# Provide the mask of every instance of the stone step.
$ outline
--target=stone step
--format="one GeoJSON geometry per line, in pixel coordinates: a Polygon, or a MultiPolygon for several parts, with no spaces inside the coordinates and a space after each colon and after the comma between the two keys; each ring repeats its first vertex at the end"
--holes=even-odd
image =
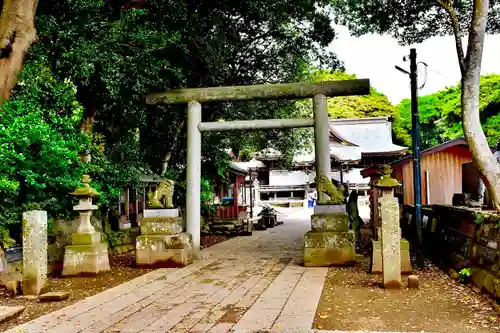
{"type": "Polygon", "coordinates": [[[22,312],[22,311],[26,308],[22,306],[14,307],[4,306],[0,306],[0,323],[1,323],[10,319],[16,316],[22,312]]]}

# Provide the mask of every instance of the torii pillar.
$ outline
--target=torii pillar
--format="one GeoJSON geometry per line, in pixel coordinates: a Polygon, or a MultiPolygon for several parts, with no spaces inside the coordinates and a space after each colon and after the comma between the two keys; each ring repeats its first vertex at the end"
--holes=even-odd
{"type": "Polygon", "coordinates": [[[201,132],[215,132],[239,130],[281,129],[288,128],[315,127],[316,169],[317,175],[329,175],[331,171],[328,132],[328,126],[327,97],[358,95],[370,94],[370,84],[368,78],[358,80],[350,80],[256,85],[201,88],[173,90],[167,92],[148,95],[146,99],[148,104],[175,104],[188,103],[187,125],[188,139],[186,213],[186,231],[192,234],[194,252],[199,253],[200,245],[200,192],[201,170],[201,132]],[[301,99],[313,98],[315,106],[314,119],[275,119],[217,122],[202,123],[202,103],[219,101],[252,100],[301,99]]]}

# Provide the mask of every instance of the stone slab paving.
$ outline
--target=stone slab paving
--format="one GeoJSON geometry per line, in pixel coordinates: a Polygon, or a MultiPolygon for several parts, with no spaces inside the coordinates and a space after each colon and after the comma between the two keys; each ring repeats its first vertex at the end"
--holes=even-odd
{"type": "Polygon", "coordinates": [[[94,333],[213,332],[231,332],[270,329],[275,325],[280,326],[280,322],[300,325],[305,328],[311,327],[327,269],[306,269],[298,265],[302,257],[302,237],[310,227],[308,210],[287,211],[284,225],[265,231],[256,231],[252,236],[235,238],[202,251],[200,259],[190,266],[180,269],[159,269],[101,293],[12,329],[6,333],[43,333],[94,333]]]}
{"type": "Polygon", "coordinates": [[[159,269],[101,293],[12,329],[5,333],[149,333],[172,332],[213,333],[242,332],[321,332],[311,329],[328,268],[307,268],[301,267],[303,236],[310,228],[310,210],[288,210],[284,225],[263,231],[256,231],[252,236],[235,238],[203,250],[198,261],[188,267],[180,269],[159,269]]]}

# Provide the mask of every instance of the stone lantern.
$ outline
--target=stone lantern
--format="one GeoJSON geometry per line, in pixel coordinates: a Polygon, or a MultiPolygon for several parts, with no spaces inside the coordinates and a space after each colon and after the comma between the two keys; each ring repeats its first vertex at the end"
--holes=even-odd
{"type": "Polygon", "coordinates": [[[88,175],[84,175],[82,180],[83,186],[70,193],[79,199],[79,203],[72,208],[79,213],[79,224],[76,232],[72,234],[72,245],[65,246],[65,252],[63,270],[62,275],[96,274],[100,272],[110,270],[107,244],[101,243],[101,233],[96,231],[91,222],[92,211],[97,209],[98,207],[92,204],[92,199],[100,194],[89,185],[90,178],[88,175]]]}
{"type": "Polygon", "coordinates": [[[391,177],[391,167],[388,165],[384,165],[384,176],[376,183],[376,187],[381,191],[381,197],[379,198],[382,224],[381,231],[382,257],[383,277],[384,288],[401,288],[401,232],[399,220],[399,206],[394,200],[394,189],[400,186],[399,182],[395,179],[391,177]]]}

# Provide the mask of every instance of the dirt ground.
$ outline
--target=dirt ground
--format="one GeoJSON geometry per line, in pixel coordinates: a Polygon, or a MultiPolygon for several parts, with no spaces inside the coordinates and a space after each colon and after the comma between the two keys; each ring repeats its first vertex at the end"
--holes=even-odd
{"type": "MultiPolygon", "coordinates": [[[[435,332],[446,333],[475,332],[479,333],[500,332],[500,315],[496,313],[486,298],[476,293],[468,287],[460,284],[432,265],[413,273],[419,276],[420,286],[418,290],[404,288],[399,290],[385,290],[379,286],[383,277],[365,273],[368,269],[368,259],[356,266],[348,268],[331,268],[327,277],[320,302],[318,306],[313,328],[325,330],[337,330],[356,331],[360,330],[408,332],[435,332]]],[[[405,276],[402,282],[407,283],[405,276]]]]}
{"type": "MultiPolygon", "coordinates": [[[[0,305],[5,306],[25,306],[25,310],[16,318],[0,323],[0,332],[32,320],[43,315],[70,305],[78,301],[133,279],[152,270],[153,269],[135,268],[135,252],[131,252],[123,254],[110,255],[110,261],[111,271],[100,274],[94,277],[80,277],[62,278],[58,276],[57,269],[55,274],[49,277],[47,284],[47,291],[70,291],[71,295],[67,300],[56,302],[40,302],[37,300],[28,300],[21,297],[17,297],[13,298],[4,288],[0,288],[0,305]]],[[[201,239],[201,247],[205,248],[227,240],[228,236],[203,236],[201,239]]]]}

